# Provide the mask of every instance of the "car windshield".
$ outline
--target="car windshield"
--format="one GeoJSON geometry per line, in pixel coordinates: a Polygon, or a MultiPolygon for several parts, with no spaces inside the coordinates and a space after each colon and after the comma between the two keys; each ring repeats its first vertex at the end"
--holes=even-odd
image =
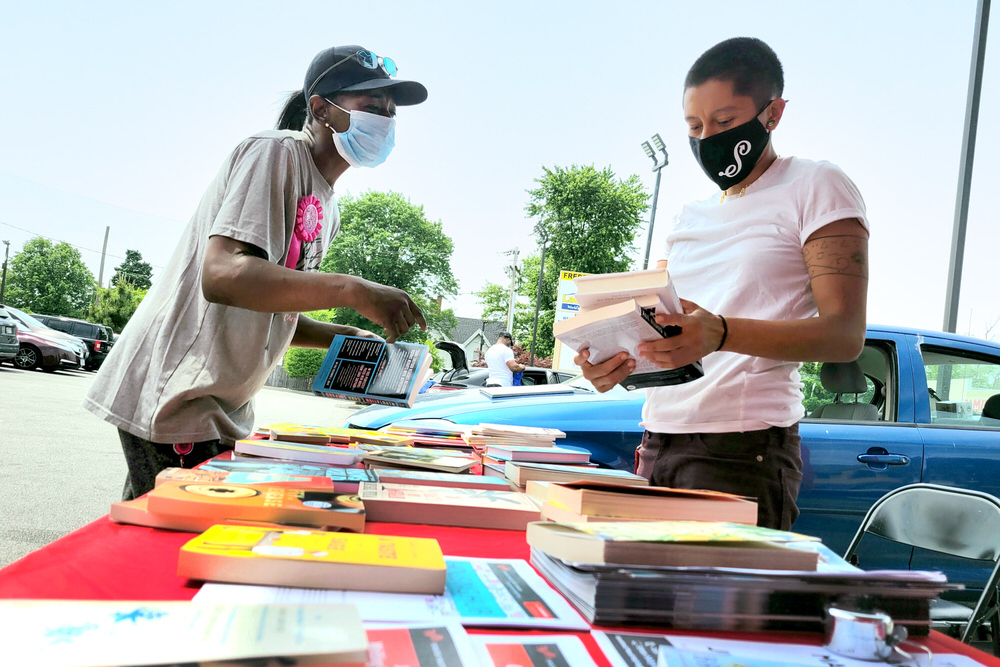
{"type": "Polygon", "coordinates": [[[47,329],[48,327],[36,319],[25,313],[15,308],[7,307],[7,309],[14,318],[20,321],[30,328],[38,328],[47,329]]]}

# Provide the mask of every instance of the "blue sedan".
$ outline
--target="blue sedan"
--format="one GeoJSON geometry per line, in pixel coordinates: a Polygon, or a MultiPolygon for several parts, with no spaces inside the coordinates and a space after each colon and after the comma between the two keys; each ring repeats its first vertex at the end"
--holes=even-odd
{"type": "MultiPolygon", "coordinates": [[[[866,384],[865,391],[854,394],[858,387],[838,386],[835,377],[822,382],[820,365],[805,365],[802,374],[808,416],[800,423],[804,477],[798,502],[801,513],[794,530],[820,536],[835,551],[843,553],[869,507],[882,495],[902,485],[924,482],[969,488],[1000,496],[1000,344],[944,333],[870,325],[864,350],[857,362],[866,384]]],[[[631,470],[642,431],[639,424],[644,392],[629,392],[619,387],[601,395],[582,377],[568,382],[574,393],[548,396],[528,395],[491,399],[476,389],[420,397],[412,409],[372,406],[353,415],[350,425],[374,430],[399,419],[442,418],[459,424],[500,423],[560,428],[567,434],[564,445],[588,450],[593,460],[605,466],[631,470]]],[[[865,568],[892,567],[908,561],[914,569],[943,569],[951,579],[973,587],[984,578],[965,562],[869,538],[858,555],[865,568]]]]}

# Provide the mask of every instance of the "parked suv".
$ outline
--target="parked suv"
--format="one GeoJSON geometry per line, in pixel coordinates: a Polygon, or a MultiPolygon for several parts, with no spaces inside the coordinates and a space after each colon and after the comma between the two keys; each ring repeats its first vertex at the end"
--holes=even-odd
{"type": "Polygon", "coordinates": [[[96,370],[101,366],[113,345],[113,334],[108,326],[72,318],[37,314],[34,317],[50,328],[66,333],[84,340],[90,353],[85,365],[85,370],[96,370]]]}
{"type": "Polygon", "coordinates": [[[13,361],[18,354],[19,346],[17,335],[17,322],[2,308],[0,308],[0,362],[9,361],[13,361]]]}

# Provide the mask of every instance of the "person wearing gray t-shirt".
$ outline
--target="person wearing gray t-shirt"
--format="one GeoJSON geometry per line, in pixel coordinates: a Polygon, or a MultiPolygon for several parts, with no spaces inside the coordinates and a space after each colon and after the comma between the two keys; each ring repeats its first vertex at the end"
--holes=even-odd
{"type": "Polygon", "coordinates": [[[253,426],[252,400],[290,345],[326,349],[336,334],[375,335],[353,328],[316,321],[301,312],[348,306],[384,328],[386,340],[392,342],[416,324],[427,329],[421,310],[404,291],[353,276],[318,272],[319,265],[339,227],[339,212],[334,197],[334,183],[350,167],[374,167],[385,161],[394,145],[395,107],[423,103],[428,93],[422,84],[395,78],[396,64],[357,45],[332,47],[316,55],[307,71],[303,87],[287,100],[276,129],[253,135],[236,146],[207,190],[166,267],[129,322],[86,395],[83,406],[117,427],[129,469],[122,499],[136,498],[153,488],[156,474],[167,466],[193,467],[250,433],[253,426]]]}

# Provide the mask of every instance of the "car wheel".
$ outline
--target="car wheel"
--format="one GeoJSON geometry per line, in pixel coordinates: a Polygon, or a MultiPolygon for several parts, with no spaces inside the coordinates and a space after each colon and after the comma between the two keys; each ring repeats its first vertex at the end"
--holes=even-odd
{"type": "Polygon", "coordinates": [[[37,348],[29,345],[23,345],[19,347],[17,355],[14,360],[14,365],[24,370],[30,370],[36,367],[40,364],[41,356],[37,348]]]}

